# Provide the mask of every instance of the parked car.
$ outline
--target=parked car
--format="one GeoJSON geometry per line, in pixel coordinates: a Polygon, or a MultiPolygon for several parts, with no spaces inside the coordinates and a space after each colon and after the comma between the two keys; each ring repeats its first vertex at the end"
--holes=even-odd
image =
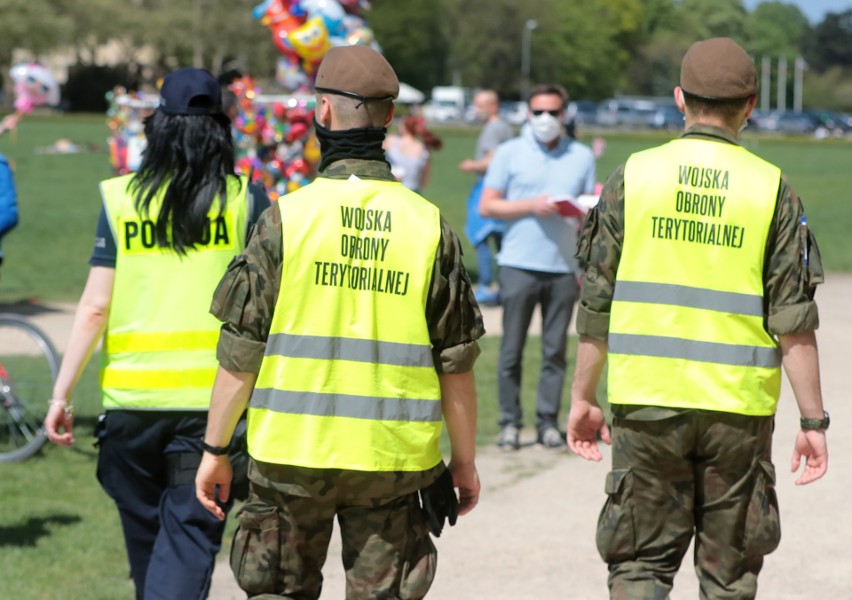
{"type": "Polygon", "coordinates": [[[815,122],[817,129],[822,128],[824,132],[830,135],[841,137],[851,130],[852,128],[844,115],[829,110],[819,109],[809,109],[804,112],[815,122]]]}
{"type": "Polygon", "coordinates": [[[654,100],[630,98],[615,98],[600,102],[596,114],[596,121],[598,125],[636,128],[648,126],[654,113],[658,107],[654,100]]]}
{"type": "Polygon", "coordinates": [[[817,128],[817,124],[813,118],[804,112],[786,111],[776,111],[771,113],[761,120],[761,130],[785,134],[811,134],[815,132],[817,128]]]}
{"type": "Polygon", "coordinates": [[[748,120],[748,124],[747,126],[748,130],[755,131],[768,130],[769,128],[767,124],[772,114],[771,111],[764,111],[755,109],[752,113],[748,120]]]}
{"type": "Polygon", "coordinates": [[[500,103],[499,113],[507,122],[514,126],[519,126],[523,125],[527,118],[528,112],[528,106],[526,102],[518,101],[508,101],[500,103]]]}
{"type": "Polygon", "coordinates": [[[578,126],[582,126],[595,125],[597,120],[597,110],[598,106],[596,102],[587,100],[570,101],[566,111],[566,121],[570,119],[578,126]]]}
{"type": "Polygon", "coordinates": [[[675,104],[660,106],[656,109],[651,117],[649,124],[652,128],[667,131],[677,131],[683,129],[684,123],[684,115],[675,104]]]}

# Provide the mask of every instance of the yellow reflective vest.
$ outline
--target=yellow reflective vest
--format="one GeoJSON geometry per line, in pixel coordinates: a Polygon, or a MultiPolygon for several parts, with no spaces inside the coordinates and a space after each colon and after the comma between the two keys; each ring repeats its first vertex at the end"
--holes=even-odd
{"type": "Polygon", "coordinates": [[[780,170],[736,145],[692,139],[679,139],[662,146],[632,155],[625,166],[624,242],[617,273],[608,340],[608,394],[611,403],[713,410],[748,415],[774,415],[780,388],[780,355],[776,341],[765,329],[763,270],[767,238],[774,214],[780,181],[780,170]]]}
{"type": "Polygon", "coordinates": [[[430,336],[424,312],[441,235],[439,209],[395,181],[319,179],[280,201],[284,255],[280,289],[265,353],[248,410],[248,446],[250,455],[258,461],[307,467],[371,471],[417,471],[432,468],[441,460],[438,442],[442,424],[440,385],[432,358],[430,336]]]}
{"type": "Polygon", "coordinates": [[[140,216],[136,211],[133,195],[127,189],[133,174],[102,181],[100,186],[104,204],[117,246],[115,277],[108,323],[103,346],[101,380],[104,408],[109,409],[174,410],[207,410],[217,365],[215,353],[220,323],[208,312],[213,292],[231,260],[244,249],[248,214],[247,179],[228,178],[228,203],[220,216],[218,200],[211,207],[209,234],[202,242],[184,256],[157,246],[154,229],[163,194],[152,200],[149,216],[140,216]]]}

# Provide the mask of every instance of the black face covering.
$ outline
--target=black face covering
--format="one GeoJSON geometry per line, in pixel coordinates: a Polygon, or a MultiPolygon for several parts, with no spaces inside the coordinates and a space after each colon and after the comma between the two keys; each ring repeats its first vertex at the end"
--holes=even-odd
{"type": "Polygon", "coordinates": [[[320,172],[333,162],[341,159],[350,158],[381,161],[389,165],[384,152],[383,143],[387,130],[386,128],[362,128],[334,131],[325,128],[314,118],[314,125],[317,138],[320,144],[321,153],[320,172]]]}

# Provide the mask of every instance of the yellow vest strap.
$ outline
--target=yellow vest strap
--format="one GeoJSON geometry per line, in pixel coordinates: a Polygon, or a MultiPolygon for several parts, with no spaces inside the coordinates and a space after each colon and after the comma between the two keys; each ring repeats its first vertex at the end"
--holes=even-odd
{"type": "Polygon", "coordinates": [[[331,393],[288,391],[271,388],[255,388],[250,403],[251,409],[266,409],[274,412],[325,417],[346,417],[379,421],[438,422],[442,421],[441,403],[437,400],[398,398],[387,398],[331,393]]]}
{"type": "Polygon", "coordinates": [[[272,334],[268,337],[265,355],[277,355],[293,358],[304,358],[326,360],[342,360],[411,367],[434,367],[430,346],[423,345],[329,336],[318,336],[283,334],[272,334]]]}
{"type": "Polygon", "coordinates": [[[733,314],[739,314],[758,317],[763,317],[763,300],[761,296],[741,293],[720,291],[672,284],[654,283],[621,280],[616,282],[613,301],[634,302],[669,305],[710,310],[733,314]]]}
{"type": "Polygon", "coordinates": [[[207,350],[215,347],[219,336],[219,331],[177,331],[173,332],[144,332],[108,334],[106,343],[110,353],[137,352],[184,351],[201,350],[207,350]]]}
{"type": "Polygon", "coordinates": [[[780,367],[780,355],[777,348],[707,342],[660,336],[610,333],[608,337],[608,352],[615,354],[675,358],[701,362],[751,367],[774,368],[780,367]]]}
{"type": "Polygon", "coordinates": [[[101,386],[105,388],[128,389],[168,389],[205,387],[212,388],[217,370],[216,368],[181,369],[177,370],[133,369],[122,369],[107,367],[103,372],[101,386]]]}

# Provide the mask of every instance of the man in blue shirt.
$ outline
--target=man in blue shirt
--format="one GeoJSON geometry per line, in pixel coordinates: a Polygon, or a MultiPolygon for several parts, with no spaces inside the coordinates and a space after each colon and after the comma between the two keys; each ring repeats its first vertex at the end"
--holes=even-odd
{"type": "MultiPolygon", "coordinates": [[[[5,157],[0,154],[0,240],[12,229],[18,224],[18,215],[16,190],[12,171],[5,157]]],[[[0,122],[0,136],[7,131],[15,128],[18,118],[16,115],[9,115],[0,122]]],[[[2,250],[0,250],[0,265],[3,261],[3,257],[2,250]]]]}
{"type": "Polygon", "coordinates": [[[576,219],[566,219],[559,214],[553,200],[560,196],[576,196],[594,191],[595,163],[590,149],[565,135],[562,125],[568,95],[560,85],[537,85],[530,93],[528,122],[518,137],[498,146],[485,175],[480,211],[483,216],[506,220],[506,228],[501,249],[497,259],[503,307],[503,335],[499,359],[498,386],[501,412],[498,445],[503,450],[518,450],[522,417],[520,390],[522,357],[528,329],[536,306],[540,304],[542,313],[542,365],[538,388],[536,414],[537,442],[550,449],[565,449],[565,440],[557,425],[567,363],[567,331],[578,292],[574,254],[579,223],[576,219]]]}

